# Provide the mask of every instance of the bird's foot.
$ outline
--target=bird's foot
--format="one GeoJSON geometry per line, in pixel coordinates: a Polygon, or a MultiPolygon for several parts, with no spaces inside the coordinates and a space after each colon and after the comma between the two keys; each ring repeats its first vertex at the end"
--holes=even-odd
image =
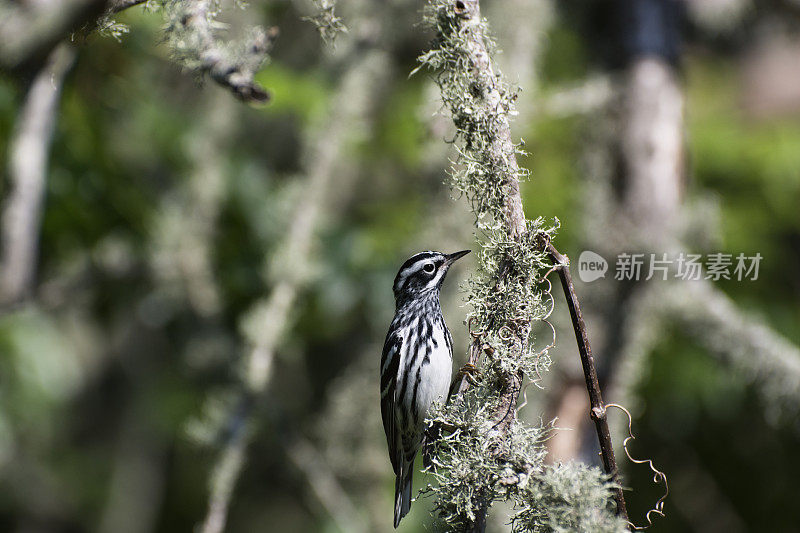
{"type": "Polygon", "coordinates": [[[476,386],[478,383],[478,378],[480,371],[476,365],[471,362],[466,362],[461,368],[457,374],[457,380],[466,379],[472,386],[476,386]]]}

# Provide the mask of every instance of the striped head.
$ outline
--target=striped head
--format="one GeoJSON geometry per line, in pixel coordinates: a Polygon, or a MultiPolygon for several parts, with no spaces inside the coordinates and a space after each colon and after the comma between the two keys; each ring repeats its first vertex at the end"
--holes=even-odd
{"type": "Polygon", "coordinates": [[[400,268],[394,281],[393,290],[397,302],[412,300],[433,291],[438,291],[451,265],[457,260],[470,252],[470,250],[464,250],[450,254],[445,254],[434,251],[427,251],[416,254],[407,260],[400,268]]]}

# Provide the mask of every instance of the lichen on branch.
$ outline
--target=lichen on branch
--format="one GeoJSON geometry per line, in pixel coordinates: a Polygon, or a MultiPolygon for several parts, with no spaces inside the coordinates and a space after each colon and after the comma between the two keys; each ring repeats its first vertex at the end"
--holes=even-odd
{"type": "Polygon", "coordinates": [[[310,22],[315,25],[323,41],[330,46],[334,45],[336,37],[342,33],[347,33],[347,29],[342,18],[336,15],[335,11],[336,5],[336,0],[312,0],[317,11],[314,15],[306,17],[302,19],[310,22]]]}
{"type": "Polygon", "coordinates": [[[264,29],[259,26],[252,26],[243,39],[227,41],[219,38],[219,31],[226,26],[215,20],[220,8],[218,0],[168,0],[164,5],[164,13],[167,24],[165,30],[167,42],[175,59],[185,67],[201,74],[206,74],[217,83],[231,91],[238,98],[245,102],[266,103],[269,99],[269,93],[254,80],[255,75],[268,58],[268,53],[277,35],[277,28],[264,29]]]}
{"type": "Polygon", "coordinates": [[[469,283],[471,311],[468,319],[472,333],[491,346],[491,359],[506,363],[504,373],[511,371],[508,358],[514,359],[513,369],[519,368],[528,347],[531,323],[547,315],[546,299],[539,285],[541,272],[550,267],[549,258],[536,243],[555,234],[556,225],[548,225],[542,217],[530,222],[524,218],[518,183],[528,177],[528,171],[517,164],[516,155],[523,153],[521,146],[512,141],[509,123],[517,93],[492,66],[489,54],[495,49],[476,3],[435,0],[426,7],[425,22],[437,32],[432,48],[419,58],[423,66],[436,71],[443,102],[455,123],[458,157],[450,173],[452,187],[464,195],[472,207],[481,239],[478,255],[479,272],[469,283]]]}
{"type": "Polygon", "coordinates": [[[553,266],[544,245],[553,237],[558,223],[547,224],[544,219],[526,220],[518,184],[529,175],[515,160],[523,148],[513,140],[510,125],[517,93],[494,68],[491,55],[496,50],[476,0],[430,0],[423,21],[436,33],[431,49],[420,57],[421,67],[434,70],[445,108],[455,122],[458,156],[450,172],[452,187],[465,196],[473,210],[479,240],[478,271],[468,284],[470,311],[468,318],[471,336],[470,361],[484,358],[477,386],[459,388],[461,392],[433,413],[432,420],[452,432],[436,442],[431,469],[437,482],[423,491],[435,497],[434,509],[448,530],[482,531],[492,501],[511,500],[517,513],[511,519],[515,530],[548,531],[567,530],[626,531],[626,522],[614,515],[609,479],[599,469],[578,464],[545,467],[543,442],[548,427],[529,427],[516,420],[518,397],[526,375],[537,374],[548,367],[547,349],[537,350],[530,344],[532,323],[548,318],[551,298],[542,276],[553,266]]]}

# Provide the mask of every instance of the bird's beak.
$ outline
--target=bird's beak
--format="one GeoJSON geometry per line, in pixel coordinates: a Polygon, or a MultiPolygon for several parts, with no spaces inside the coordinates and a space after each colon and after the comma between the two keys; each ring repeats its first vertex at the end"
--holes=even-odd
{"type": "Polygon", "coordinates": [[[456,252],[452,254],[447,255],[445,260],[444,265],[449,266],[457,260],[464,256],[468,254],[472,250],[461,250],[463,251],[456,252]]]}

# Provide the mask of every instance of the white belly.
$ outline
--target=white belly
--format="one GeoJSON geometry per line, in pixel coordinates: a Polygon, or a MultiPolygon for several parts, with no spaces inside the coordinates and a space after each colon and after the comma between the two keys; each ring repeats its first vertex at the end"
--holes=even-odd
{"type": "MultiPolygon", "coordinates": [[[[436,342],[431,344],[432,348],[430,354],[424,345],[420,347],[420,353],[416,354],[415,360],[417,364],[413,374],[419,373],[419,384],[414,392],[414,386],[409,386],[403,400],[408,409],[414,403],[414,408],[407,411],[418,413],[416,428],[421,428],[432,404],[436,402],[443,403],[446,399],[452,376],[452,361],[444,331],[434,327],[432,334],[436,342]],[[423,362],[427,359],[427,363],[423,362]]],[[[411,378],[413,383],[417,381],[417,376],[412,374],[411,378]]],[[[415,354],[407,354],[413,358],[415,354]]]]}
{"type": "Polygon", "coordinates": [[[429,364],[421,368],[421,380],[417,396],[417,408],[423,420],[427,417],[431,405],[435,402],[443,403],[446,399],[449,389],[452,377],[452,363],[450,355],[445,343],[442,340],[438,348],[434,349],[431,355],[429,364]]]}

